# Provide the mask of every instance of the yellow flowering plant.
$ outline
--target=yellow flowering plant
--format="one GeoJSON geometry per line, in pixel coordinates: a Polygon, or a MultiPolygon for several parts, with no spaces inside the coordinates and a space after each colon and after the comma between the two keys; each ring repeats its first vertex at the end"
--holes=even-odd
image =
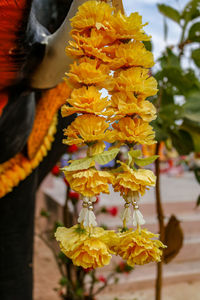
{"type": "Polygon", "coordinates": [[[77,59],[70,67],[66,80],[73,89],[62,110],[62,115],[67,116],[77,112],[77,117],[68,128],[64,129],[64,143],[70,145],[87,146],[87,157],[77,160],[69,161],[69,165],[62,169],[66,179],[73,190],[81,194],[82,206],[78,219],[78,224],[70,228],[59,227],[55,234],[63,253],[72,260],[75,265],[94,269],[108,264],[113,254],[119,255],[126,260],[130,266],[145,264],[152,261],[160,261],[164,245],[155,238],[159,237],[140,227],[146,222],[138,208],[139,195],[143,196],[147,188],[155,185],[156,178],[152,171],[142,168],[154,161],[157,157],[144,158],[136,147],[142,144],[151,145],[155,143],[155,134],[149,122],[155,119],[156,111],[153,105],[145,98],[157,94],[157,83],[149,70],[154,64],[152,53],[147,51],[142,41],[146,41],[151,38],[144,33],[141,15],[133,12],[128,18],[121,11],[117,11],[107,3],[98,1],[88,1],[79,7],[77,14],[71,20],[73,41],[70,41],[66,49],[66,53],[77,59]],[[123,230],[119,232],[105,230],[97,226],[96,218],[93,209],[93,204],[100,193],[109,193],[109,184],[113,185],[115,193],[119,191],[125,202],[122,214],[123,230]],[[122,144],[126,145],[128,149],[127,154],[128,158],[126,162],[121,162],[118,169],[110,171],[98,171],[96,163],[103,165],[114,159],[118,153],[122,144]],[[106,151],[104,141],[114,143],[114,147],[106,151]],[[126,228],[131,218],[136,230],[126,228]],[[108,96],[102,96],[102,88],[107,89],[108,96]],[[134,211],[131,217],[131,205],[134,211]]]}

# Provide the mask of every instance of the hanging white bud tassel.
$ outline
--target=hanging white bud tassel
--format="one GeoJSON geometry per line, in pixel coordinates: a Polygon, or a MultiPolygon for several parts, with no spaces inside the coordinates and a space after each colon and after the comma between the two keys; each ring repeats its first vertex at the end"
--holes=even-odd
{"type": "Polygon", "coordinates": [[[84,221],[86,217],[88,209],[88,203],[89,199],[87,197],[83,197],[83,201],[82,208],[79,214],[78,222],[80,223],[84,223],[84,221]]]}
{"type": "Polygon", "coordinates": [[[130,207],[125,207],[121,214],[121,218],[124,223],[124,220],[127,224],[131,218],[131,211],[130,207]]]}
{"type": "Polygon", "coordinates": [[[97,226],[96,217],[93,211],[88,209],[84,220],[83,225],[85,227],[97,226]]]}
{"type": "Polygon", "coordinates": [[[140,226],[145,224],[145,222],[144,218],[142,214],[139,210],[138,208],[134,208],[133,217],[133,226],[140,226]]]}
{"type": "Polygon", "coordinates": [[[93,212],[93,209],[92,202],[95,200],[85,197],[83,199],[83,207],[80,212],[78,220],[78,222],[83,224],[84,227],[88,227],[95,226],[97,225],[96,221],[96,217],[93,212]]]}
{"type": "Polygon", "coordinates": [[[127,224],[131,218],[131,214],[130,203],[126,200],[127,201],[124,206],[124,209],[121,214],[121,218],[123,222],[123,224],[127,224]]]}

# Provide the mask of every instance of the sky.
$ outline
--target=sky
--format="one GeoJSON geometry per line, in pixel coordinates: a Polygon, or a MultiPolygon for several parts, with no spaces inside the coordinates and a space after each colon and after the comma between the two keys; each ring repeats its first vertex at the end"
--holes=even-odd
{"type": "MultiPolygon", "coordinates": [[[[160,3],[172,6],[173,7],[180,11],[184,7],[188,0],[134,0],[123,0],[123,4],[127,15],[128,15],[132,12],[138,12],[143,18],[143,23],[149,22],[149,24],[143,28],[148,34],[152,36],[153,47],[153,51],[155,59],[158,58],[161,53],[167,44],[164,40],[164,25],[163,21],[164,17],[159,12],[157,8],[156,4],[160,3]]],[[[180,35],[180,30],[179,26],[175,22],[168,20],[168,34],[167,45],[171,45],[175,43],[180,35]]]]}

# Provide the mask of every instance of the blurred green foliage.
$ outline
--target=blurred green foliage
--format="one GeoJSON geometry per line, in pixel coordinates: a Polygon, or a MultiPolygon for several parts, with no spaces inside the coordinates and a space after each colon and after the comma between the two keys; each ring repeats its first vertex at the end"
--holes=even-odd
{"type": "Polygon", "coordinates": [[[170,139],[174,148],[177,150],[180,155],[186,155],[192,152],[200,152],[200,79],[199,81],[200,53],[199,45],[200,41],[200,23],[198,18],[200,15],[199,9],[200,5],[200,0],[193,0],[188,2],[184,9],[180,12],[170,6],[162,4],[158,4],[159,12],[165,16],[164,31],[165,37],[167,30],[167,22],[169,19],[177,23],[180,27],[181,31],[179,39],[176,45],[171,46],[167,46],[164,52],[158,60],[159,67],[154,75],[158,82],[159,91],[157,96],[153,97],[152,100],[158,110],[158,118],[151,123],[155,128],[157,140],[165,142],[170,139]],[[190,53],[188,61],[188,52],[190,53]],[[187,59],[186,57],[187,50],[187,59]]]}

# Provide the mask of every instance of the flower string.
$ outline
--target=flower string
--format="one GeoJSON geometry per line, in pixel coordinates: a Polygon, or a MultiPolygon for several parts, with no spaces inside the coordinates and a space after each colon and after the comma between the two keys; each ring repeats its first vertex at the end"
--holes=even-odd
{"type": "Polygon", "coordinates": [[[82,159],[70,161],[70,165],[63,168],[66,179],[72,189],[82,195],[83,203],[78,220],[79,224],[68,229],[63,227],[59,228],[56,233],[56,238],[60,243],[61,249],[75,264],[84,268],[93,268],[100,267],[109,263],[112,254],[117,254],[123,257],[130,265],[147,263],[151,261],[160,261],[163,245],[160,241],[154,239],[155,235],[140,228],[145,222],[138,205],[139,194],[144,195],[147,188],[155,185],[156,178],[152,171],[139,168],[154,161],[156,157],[143,158],[141,151],[134,147],[141,144],[151,145],[155,143],[155,134],[149,122],[155,119],[156,111],[153,105],[145,98],[157,94],[157,84],[155,79],[151,77],[149,69],[154,65],[153,56],[145,47],[142,42],[151,39],[144,33],[141,15],[133,12],[128,18],[121,11],[117,11],[107,3],[98,1],[88,1],[79,7],[78,11],[71,21],[72,29],[71,34],[73,39],[66,48],[66,53],[77,60],[72,64],[65,80],[73,90],[62,109],[62,116],[68,116],[74,113],[78,114],[76,120],[64,130],[64,143],[68,145],[88,146],[87,156],[82,159]],[[125,201],[124,208],[121,216],[123,223],[123,232],[117,233],[97,227],[96,219],[93,210],[94,199],[101,193],[109,193],[109,184],[112,184],[115,192],[119,192],[125,201]],[[129,159],[125,162],[119,161],[120,167],[112,172],[96,170],[96,163],[103,165],[114,159],[118,153],[121,145],[126,145],[129,150],[127,154],[129,159]],[[131,218],[131,205],[133,209],[132,220],[133,226],[137,226],[136,230],[126,228],[127,224],[131,218]],[[104,141],[114,143],[114,147],[106,151],[104,141]],[[107,95],[102,97],[102,88],[107,89],[107,95]]]}

